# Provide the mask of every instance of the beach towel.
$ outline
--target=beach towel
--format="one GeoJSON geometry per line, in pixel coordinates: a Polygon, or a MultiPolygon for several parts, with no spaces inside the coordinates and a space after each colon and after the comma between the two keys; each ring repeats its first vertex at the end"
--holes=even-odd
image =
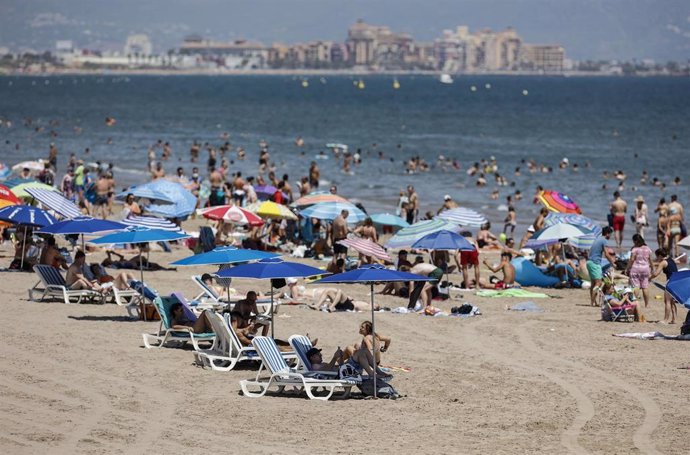
{"type": "Polygon", "coordinates": [[[526,302],[522,302],[514,305],[509,308],[510,311],[515,311],[536,312],[543,312],[545,311],[534,303],[535,302],[528,301],[526,302]]]}
{"type": "Polygon", "coordinates": [[[480,297],[489,297],[493,298],[504,297],[531,298],[546,298],[550,297],[546,294],[533,292],[522,289],[507,289],[503,290],[487,290],[479,291],[475,294],[480,297]]]}

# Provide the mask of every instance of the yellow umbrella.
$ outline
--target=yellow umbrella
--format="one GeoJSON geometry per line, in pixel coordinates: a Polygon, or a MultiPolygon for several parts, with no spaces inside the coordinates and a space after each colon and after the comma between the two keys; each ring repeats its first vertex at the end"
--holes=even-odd
{"type": "Polygon", "coordinates": [[[289,208],[283,205],[277,204],[271,201],[265,201],[260,203],[259,202],[251,204],[243,208],[262,217],[277,219],[297,220],[298,218],[289,208]]]}
{"type": "Polygon", "coordinates": [[[31,188],[42,189],[58,192],[60,191],[56,188],[48,185],[37,181],[25,183],[12,187],[11,190],[18,198],[30,199],[34,197],[29,194],[24,190],[31,188]]]}

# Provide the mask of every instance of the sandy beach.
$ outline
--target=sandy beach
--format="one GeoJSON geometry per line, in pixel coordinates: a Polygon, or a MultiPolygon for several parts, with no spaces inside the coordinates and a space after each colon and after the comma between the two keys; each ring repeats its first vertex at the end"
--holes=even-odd
{"type": "MultiPolygon", "coordinates": [[[[560,453],[686,453],[689,437],[686,392],[690,382],[688,346],[683,342],[630,340],[612,337],[613,333],[659,331],[677,335],[679,325],[600,322],[599,309],[588,306],[585,290],[546,290],[552,298],[534,300],[545,313],[506,312],[506,306],[526,300],[477,298],[472,292],[453,292],[453,299],[433,304],[445,310],[467,301],[479,306],[483,315],[467,319],[377,313],[377,331],[393,338],[391,349],[384,355],[383,365],[410,368],[409,372],[395,371],[394,385],[404,397],[396,401],[356,399],[316,402],[300,397],[268,396],[258,400],[241,396],[238,381],[253,377],[256,366],[251,363],[224,374],[195,366],[191,349],[143,349],[141,332],[154,332],[159,323],[129,320],[124,308],[114,305],[42,303],[27,301],[27,290],[38,280],[34,273],[3,273],[2,367],[0,452],[9,454],[225,452],[236,453],[394,453],[560,453]]],[[[282,308],[276,320],[276,337],[284,338],[297,333],[317,337],[328,359],[336,347],[355,343],[359,323],[368,319],[368,313],[326,313],[293,306],[282,308]]],[[[188,276],[210,270],[203,268],[182,268],[175,271],[149,272],[145,279],[163,294],[178,290],[191,299],[198,291],[188,276]]],[[[163,264],[190,254],[180,247],[171,253],[152,253],[151,260],[163,264]]],[[[662,319],[663,301],[654,299],[646,313],[649,320],[662,319]]],[[[391,307],[406,305],[402,298],[377,296],[377,303],[391,307]]],[[[345,292],[368,300],[368,288],[350,284],[345,292]]],[[[238,289],[267,290],[261,282],[233,282],[238,289]]],[[[102,252],[88,255],[89,263],[102,260],[102,252]]],[[[1,247],[7,258],[9,245],[1,247]]]]}

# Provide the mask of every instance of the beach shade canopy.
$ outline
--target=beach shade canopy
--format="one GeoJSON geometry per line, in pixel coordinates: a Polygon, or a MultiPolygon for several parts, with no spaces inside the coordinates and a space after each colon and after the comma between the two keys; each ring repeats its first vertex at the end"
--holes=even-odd
{"type": "Polygon", "coordinates": [[[477,211],[464,207],[459,207],[447,210],[440,213],[436,218],[456,224],[460,226],[476,227],[480,227],[487,222],[486,217],[477,211]]]}
{"type": "Polygon", "coordinates": [[[20,171],[26,168],[35,171],[41,171],[45,169],[45,165],[42,159],[31,161],[26,161],[18,163],[12,166],[12,170],[16,171],[20,171]]]}
{"type": "Polygon", "coordinates": [[[230,246],[220,246],[208,252],[187,257],[171,263],[171,265],[182,266],[190,266],[213,265],[240,263],[254,261],[263,259],[279,257],[278,254],[248,249],[241,249],[230,246]]]}
{"type": "Polygon", "coordinates": [[[403,228],[410,226],[408,222],[402,218],[393,214],[387,213],[371,214],[371,218],[374,224],[389,226],[393,226],[403,228]]]}
{"type": "Polygon", "coordinates": [[[300,210],[300,216],[332,221],[340,214],[342,210],[346,210],[349,212],[347,220],[347,223],[352,224],[360,222],[367,218],[367,214],[365,213],[355,205],[348,202],[325,202],[321,203],[315,204],[300,210]]]}
{"type": "Polygon", "coordinates": [[[258,185],[254,187],[254,189],[256,194],[259,200],[267,200],[271,198],[278,190],[277,188],[271,185],[258,185]]]}
{"type": "MultiPolygon", "coordinates": [[[[287,262],[278,257],[276,258],[269,258],[248,264],[244,264],[218,271],[215,275],[220,278],[239,278],[262,279],[299,278],[315,276],[327,274],[328,273],[320,269],[303,264],[294,262],[287,262]]],[[[273,283],[271,280],[271,336],[274,337],[274,327],[273,308],[274,304],[273,295],[273,283]]]]}
{"type": "Polygon", "coordinates": [[[88,234],[109,231],[122,230],[128,227],[124,224],[114,221],[90,217],[91,216],[82,216],[71,219],[63,220],[42,228],[38,233],[43,233],[55,235],[88,234]]]}
{"type": "Polygon", "coordinates": [[[665,287],[666,289],[676,301],[690,310],[690,270],[674,272],[671,276],[665,287]]]}
{"type": "Polygon", "coordinates": [[[0,184],[0,207],[3,207],[11,205],[17,205],[23,203],[9,188],[5,186],[0,184]]]}
{"type": "Polygon", "coordinates": [[[49,226],[57,222],[55,218],[47,212],[39,208],[25,205],[11,205],[0,209],[0,221],[21,225],[39,227],[49,226]]]}
{"type": "Polygon", "coordinates": [[[537,195],[538,200],[549,210],[554,212],[563,213],[582,214],[580,207],[567,195],[556,191],[544,190],[537,195]]]}
{"type": "Polygon", "coordinates": [[[141,227],[133,227],[131,226],[119,232],[111,233],[93,240],[90,242],[97,244],[129,244],[179,240],[190,237],[189,234],[158,229],[152,229],[141,227]]]}
{"type": "MultiPolygon", "coordinates": [[[[187,189],[179,183],[161,179],[136,187],[136,194],[141,189],[148,190],[155,193],[165,195],[169,200],[158,199],[161,203],[152,204],[145,207],[146,212],[168,218],[183,218],[188,216],[194,212],[197,202],[197,198],[187,189]]],[[[135,191],[129,191],[136,196],[135,191]]]]}
{"type": "Polygon", "coordinates": [[[34,197],[26,191],[29,189],[43,189],[47,191],[56,192],[60,193],[57,188],[48,185],[41,182],[35,181],[30,182],[22,183],[15,186],[11,187],[12,192],[19,198],[28,199],[34,197]]]}
{"type": "Polygon", "coordinates": [[[185,233],[180,226],[164,218],[144,216],[131,215],[120,221],[122,223],[129,227],[133,226],[154,229],[183,233],[185,233]]]}
{"type": "Polygon", "coordinates": [[[215,206],[202,209],[198,212],[205,218],[213,220],[222,220],[226,222],[243,225],[258,226],[264,224],[264,221],[257,215],[247,210],[234,205],[224,205],[220,206],[215,206]]]}
{"type": "Polygon", "coordinates": [[[340,244],[353,249],[365,256],[369,256],[380,260],[389,261],[393,261],[386,252],[383,247],[367,238],[353,237],[337,241],[340,244]]]}
{"type": "Polygon", "coordinates": [[[60,193],[56,191],[39,188],[28,188],[24,191],[46,207],[66,218],[76,218],[82,216],[82,214],[78,207],[73,202],[66,198],[60,193]]]}
{"type": "Polygon", "coordinates": [[[539,248],[551,244],[557,243],[562,240],[582,237],[588,235],[593,235],[592,231],[588,230],[581,226],[578,226],[565,223],[558,223],[535,232],[527,242],[525,246],[529,248],[539,248]]]}
{"type": "Polygon", "coordinates": [[[545,219],[544,226],[549,227],[556,224],[564,223],[582,227],[592,232],[592,234],[582,236],[568,239],[568,243],[576,248],[587,250],[591,247],[595,239],[601,235],[601,226],[589,218],[582,215],[575,214],[549,213],[545,219]]]}
{"type": "Polygon", "coordinates": [[[327,192],[312,192],[298,199],[291,205],[295,207],[303,208],[312,205],[325,202],[337,202],[348,203],[349,201],[341,196],[327,192]]]}
{"type": "Polygon", "coordinates": [[[388,241],[385,245],[387,249],[394,249],[409,248],[418,240],[431,233],[443,230],[457,232],[461,229],[458,225],[439,219],[421,221],[400,230],[392,237],[388,241]]]}
{"type": "Polygon", "coordinates": [[[460,250],[471,251],[477,249],[463,236],[451,231],[440,230],[427,235],[421,238],[410,247],[414,249],[439,250],[460,250]]]}
{"type": "MultiPolygon", "coordinates": [[[[127,195],[131,194],[135,197],[148,199],[153,202],[174,203],[175,201],[175,195],[162,191],[159,187],[160,184],[152,185],[157,182],[161,182],[164,181],[160,179],[155,181],[144,184],[131,187],[117,195],[116,199],[121,200],[125,200],[127,195]]],[[[173,183],[172,181],[167,183],[173,183]]]]}
{"type": "MultiPolygon", "coordinates": [[[[366,264],[356,269],[346,272],[329,276],[315,282],[315,284],[334,284],[338,283],[347,284],[355,284],[353,283],[368,284],[370,287],[372,332],[375,333],[375,321],[374,284],[385,282],[433,281],[433,278],[415,274],[388,269],[380,264],[366,264]]],[[[374,368],[374,390],[376,394],[376,368],[374,368]]],[[[375,352],[372,353],[376,359],[375,352]]]]}
{"type": "Polygon", "coordinates": [[[245,209],[264,218],[278,219],[297,220],[297,216],[286,206],[270,201],[265,201],[263,202],[259,202],[253,203],[245,207],[245,209]]]}

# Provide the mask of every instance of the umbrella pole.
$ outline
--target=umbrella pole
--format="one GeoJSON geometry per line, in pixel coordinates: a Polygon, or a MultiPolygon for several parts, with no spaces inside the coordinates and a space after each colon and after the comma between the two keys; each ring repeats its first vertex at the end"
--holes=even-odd
{"type": "Polygon", "coordinates": [[[146,316],[146,299],[144,295],[143,296],[144,288],[143,263],[142,258],[142,254],[143,252],[140,246],[140,253],[139,257],[140,267],[141,287],[142,295],[142,303],[143,301],[142,307],[143,317],[144,321],[147,321],[146,316]]]}
{"type": "Polygon", "coordinates": [[[25,224],[24,234],[22,244],[22,251],[20,265],[20,271],[23,271],[24,258],[26,253],[26,243],[27,227],[25,224]]]}
{"type": "Polygon", "coordinates": [[[373,371],[374,399],[378,398],[377,397],[376,376],[378,366],[376,362],[376,340],[374,318],[375,318],[374,303],[374,283],[370,282],[371,307],[371,311],[372,335],[372,343],[373,367],[373,371]]]}
{"type": "Polygon", "coordinates": [[[82,232],[81,236],[82,242],[82,250],[85,254],[85,244],[84,235],[82,232]]]}
{"type": "Polygon", "coordinates": [[[271,298],[271,338],[274,339],[274,302],[273,291],[272,280],[270,280],[271,284],[270,292],[271,298]]]}

